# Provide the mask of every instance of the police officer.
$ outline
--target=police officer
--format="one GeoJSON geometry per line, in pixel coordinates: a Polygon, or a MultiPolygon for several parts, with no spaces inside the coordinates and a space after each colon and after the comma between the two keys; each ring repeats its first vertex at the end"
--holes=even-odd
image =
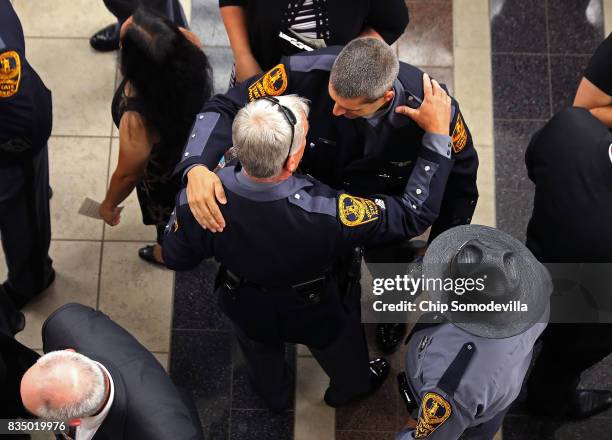
{"type": "Polygon", "coordinates": [[[449,305],[455,300],[463,305],[509,305],[515,308],[499,312],[471,312],[460,310],[430,315],[416,326],[407,342],[405,373],[400,375],[400,390],[417,421],[410,417],[405,429],[396,436],[397,440],[419,439],[444,440],[468,439],[491,440],[499,429],[509,407],[518,395],[532,358],[533,345],[546,326],[549,312],[549,301],[552,285],[548,272],[519,241],[496,229],[478,225],[462,225],[443,233],[430,244],[423,261],[423,277],[429,280],[473,280],[475,287],[480,279],[484,289],[475,288],[460,295],[451,292],[430,289],[424,300],[449,305]]]}
{"type": "MultiPolygon", "coordinates": [[[[552,263],[551,270],[555,275],[561,268],[563,278],[567,278],[568,270],[578,267],[576,280],[590,291],[588,304],[596,304],[596,319],[579,314],[581,297],[573,292],[568,303],[569,315],[566,320],[561,314],[564,308],[555,306],[553,320],[542,336],[542,349],[528,381],[528,406],[533,413],[556,417],[584,419],[612,407],[612,390],[578,389],[582,373],[612,353],[612,324],[609,319],[598,319],[601,312],[610,311],[610,264],[612,260],[612,204],[612,134],[600,120],[598,115],[581,108],[568,108],[555,115],[532,139],[527,149],[525,158],[529,177],[536,184],[533,210],[527,231],[527,246],[543,264],[552,263]]],[[[558,288],[553,297],[559,299],[565,288],[562,283],[555,283],[558,288]]]]}
{"type": "Polygon", "coordinates": [[[52,122],[52,108],[51,93],[25,58],[25,43],[21,24],[9,0],[0,0],[0,115],[0,215],[0,232],[8,269],[8,278],[3,287],[19,309],[53,282],[55,275],[48,253],[50,243],[49,178],[47,142],[51,132],[52,122]]]}
{"type": "MultiPolygon", "coordinates": [[[[237,114],[233,124],[233,139],[241,166],[227,166],[218,172],[229,203],[221,208],[228,224],[223,232],[214,234],[200,226],[189,209],[185,190],[179,196],[174,220],[169,225],[163,248],[163,258],[168,267],[179,270],[192,268],[205,258],[213,256],[222,264],[218,281],[221,307],[234,323],[238,339],[257,390],[272,409],[281,410],[289,406],[290,390],[287,370],[284,360],[284,342],[306,344],[331,379],[325,398],[328,405],[335,407],[372,393],[385,381],[390,365],[383,359],[368,360],[368,352],[360,318],[360,301],[355,280],[347,286],[345,299],[340,296],[337,262],[360,245],[414,236],[425,230],[438,214],[444,186],[454,162],[450,157],[450,137],[446,134],[451,112],[451,99],[439,85],[425,77],[426,87],[424,104],[412,116],[427,132],[418,151],[417,162],[401,196],[391,197],[360,198],[333,189],[308,176],[293,175],[306,148],[308,107],[302,99],[295,96],[265,97],[249,104],[237,114]]],[[[357,268],[361,255],[357,253],[357,268]]]]}
{"type": "MultiPolygon", "coordinates": [[[[221,184],[212,171],[231,144],[231,121],[243,104],[263,96],[295,93],[309,99],[312,104],[311,128],[301,169],[334,188],[342,188],[356,195],[367,196],[379,193],[400,195],[413,168],[424,132],[416,123],[397,114],[418,108],[423,99],[422,71],[408,64],[399,62],[393,49],[381,41],[373,38],[359,38],[342,47],[336,46],[283,58],[280,64],[258,78],[253,78],[229,90],[227,94],[215,96],[206,104],[198,118],[178,169],[187,175],[189,204],[197,220],[212,231],[220,231],[225,223],[216,203],[225,201],[221,184]]],[[[446,188],[439,218],[433,225],[430,235],[432,239],[441,232],[453,226],[470,222],[478,196],[476,181],[478,161],[470,133],[462,116],[457,102],[453,100],[451,121],[447,133],[452,136],[452,156],[455,162],[446,188]]],[[[403,325],[379,328],[378,339],[384,351],[393,352],[403,333],[403,325]]]]}
{"type": "Polygon", "coordinates": [[[188,24],[179,0],[104,0],[104,3],[108,10],[117,18],[118,22],[107,26],[95,33],[90,39],[90,44],[92,48],[98,51],[105,52],[119,49],[120,31],[121,25],[130,17],[139,6],[144,6],[162,14],[178,26],[187,28],[188,24]]]}

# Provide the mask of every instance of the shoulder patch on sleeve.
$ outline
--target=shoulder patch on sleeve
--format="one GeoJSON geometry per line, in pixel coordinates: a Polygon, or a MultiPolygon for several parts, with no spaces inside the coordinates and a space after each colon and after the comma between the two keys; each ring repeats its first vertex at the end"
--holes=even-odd
{"type": "Polygon", "coordinates": [[[430,392],[423,397],[419,414],[419,418],[417,426],[415,430],[415,439],[421,439],[426,438],[440,426],[443,425],[452,414],[452,408],[449,402],[439,394],[430,392]]]}
{"type": "Polygon", "coordinates": [[[265,96],[278,96],[283,94],[287,88],[288,82],[285,66],[282,63],[277,65],[264,74],[261,78],[249,86],[248,91],[248,97],[249,103],[265,96]]]}
{"type": "Polygon", "coordinates": [[[8,51],[0,53],[0,99],[11,97],[18,92],[21,76],[21,63],[19,54],[15,51],[8,51]]]}
{"type": "Polygon", "coordinates": [[[466,145],[468,139],[467,132],[462,116],[461,112],[458,112],[457,118],[453,129],[452,138],[452,148],[454,153],[458,153],[462,151],[466,145]]]}
{"type": "Polygon", "coordinates": [[[380,216],[380,210],[378,205],[373,201],[368,199],[352,196],[348,194],[341,194],[338,200],[338,212],[340,220],[345,226],[354,227],[367,223],[378,220],[380,216]]]}

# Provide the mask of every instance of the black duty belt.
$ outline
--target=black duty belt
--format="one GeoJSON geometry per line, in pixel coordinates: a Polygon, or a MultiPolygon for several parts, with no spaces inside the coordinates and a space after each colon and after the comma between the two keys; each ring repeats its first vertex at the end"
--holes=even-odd
{"type": "Polygon", "coordinates": [[[222,269],[221,276],[221,285],[231,292],[233,292],[242,287],[251,287],[259,290],[263,292],[277,293],[290,292],[295,292],[303,296],[313,299],[321,293],[329,275],[327,273],[312,279],[299,283],[283,286],[265,286],[261,284],[253,282],[245,278],[238,275],[227,269],[222,269]]]}

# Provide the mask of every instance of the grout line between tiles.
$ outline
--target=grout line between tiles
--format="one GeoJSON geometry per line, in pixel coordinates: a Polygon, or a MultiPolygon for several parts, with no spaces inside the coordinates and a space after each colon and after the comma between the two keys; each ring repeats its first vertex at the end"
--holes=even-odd
{"type": "Polygon", "coordinates": [[[549,95],[549,115],[552,116],[553,114],[553,103],[552,80],[551,64],[550,43],[549,15],[549,0],[546,0],[544,5],[545,13],[546,42],[547,46],[548,81],[549,95]]]}
{"type": "Polygon", "coordinates": [[[548,55],[558,57],[562,56],[573,57],[580,57],[591,56],[591,53],[567,53],[545,52],[533,52],[535,53],[527,52],[492,52],[492,55],[507,55],[530,56],[539,56],[543,57],[548,55]]]}

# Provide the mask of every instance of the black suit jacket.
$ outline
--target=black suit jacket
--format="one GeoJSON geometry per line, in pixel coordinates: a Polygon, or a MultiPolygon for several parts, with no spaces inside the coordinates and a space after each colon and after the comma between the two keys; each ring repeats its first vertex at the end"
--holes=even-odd
{"type": "Polygon", "coordinates": [[[63,306],[52,314],[46,321],[42,330],[44,352],[72,348],[105,366],[111,375],[115,389],[114,400],[108,415],[94,436],[94,440],[196,440],[203,439],[198,419],[192,416],[179,391],[154,356],[131,335],[103,313],[83,305],[71,303],[63,306]]]}

